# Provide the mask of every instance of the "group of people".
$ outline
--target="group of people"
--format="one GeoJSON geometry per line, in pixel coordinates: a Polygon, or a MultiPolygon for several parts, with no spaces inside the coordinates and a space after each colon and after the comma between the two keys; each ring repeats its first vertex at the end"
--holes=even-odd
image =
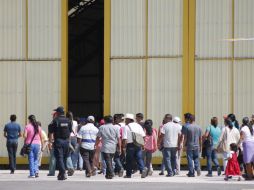
{"type": "Polygon", "coordinates": [[[9,164],[12,175],[15,171],[16,167],[16,154],[18,143],[18,138],[23,136],[25,146],[28,147],[28,157],[30,174],[28,178],[34,178],[39,177],[39,171],[40,161],[43,151],[48,149],[50,154],[49,171],[48,176],[54,176],[57,167],[59,172],[57,176],[58,180],[65,180],[69,176],[73,175],[76,169],[85,170],[86,177],[90,177],[101,173],[105,174],[106,179],[111,179],[117,175],[120,177],[131,178],[133,173],[139,171],[142,179],[153,173],[152,158],[153,153],[158,150],[162,152],[163,157],[161,165],[161,171],[159,175],[165,175],[165,169],[167,177],[172,177],[180,174],[182,152],[186,151],[188,170],[187,177],[193,177],[201,175],[200,158],[201,155],[207,159],[207,177],[213,177],[212,161],[216,168],[218,177],[222,174],[222,169],[219,164],[217,154],[223,155],[223,161],[224,179],[227,180],[236,175],[239,181],[243,177],[247,180],[253,180],[254,144],[254,137],[253,133],[254,115],[250,121],[248,117],[244,117],[240,126],[233,113],[224,117],[224,126],[219,126],[217,117],[213,117],[210,124],[203,134],[201,129],[195,122],[195,115],[188,113],[184,114],[184,122],[178,117],[174,117],[170,114],[166,114],[163,119],[162,124],[158,129],[153,126],[153,121],[150,119],[143,121],[144,116],[141,112],[135,115],[129,113],[125,114],[118,114],[105,116],[101,121],[96,122],[94,117],[90,116],[83,120],[78,119],[75,121],[71,112],[65,114],[63,106],[54,110],[52,122],[48,126],[48,135],[42,130],[40,122],[37,121],[33,114],[28,117],[28,123],[22,134],[20,125],[16,123],[16,116],[12,114],[10,118],[11,122],[5,125],[4,130],[4,135],[7,139],[7,148],[9,156],[9,164]]]}

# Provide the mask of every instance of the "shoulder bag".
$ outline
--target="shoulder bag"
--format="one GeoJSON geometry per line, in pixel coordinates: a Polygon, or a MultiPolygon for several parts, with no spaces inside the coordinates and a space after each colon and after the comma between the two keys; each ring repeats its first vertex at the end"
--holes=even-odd
{"type": "Polygon", "coordinates": [[[144,146],[144,139],[142,135],[138,133],[133,132],[131,129],[129,125],[127,125],[131,133],[134,145],[135,145],[139,147],[144,146]]]}
{"type": "Polygon", "coordinates": [[[36,134],[35,132],[32,138],[30,143],[29,144],[25,144],[25,142],[23,146],[21,149],[20,154],[21,156],[25,156],[27,154],[28,155],[31,151],[31,145],[36,135],[36,134]]]}
{"type": "Polygon", "coordinates": [[[222,153],[226,151],[226,147],[227,133],[227,128],[225,128],[225,131],[223,135],[222,139],[218,144],[217,149],[216,149],[218,153],[222,153]]]}

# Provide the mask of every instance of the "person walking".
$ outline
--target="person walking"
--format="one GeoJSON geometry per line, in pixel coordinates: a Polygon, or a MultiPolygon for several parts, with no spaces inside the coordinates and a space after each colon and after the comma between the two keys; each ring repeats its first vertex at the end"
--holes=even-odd
{"type": "Polygon", "coordinates": [[[98,145],[100,141],[100,137],[101,138],[102,144],[101,150],[103,157],[104,160],[106,164],[106,173],[105,178],[108,179],[112,179],[114,175],[113,165],[112,163],[114,155],[116,151],[117,150],[120,154],[121,152],[121,146],[120,131],[118,127],[114,125],[113,124],[113,117],[109,115],[104,117],[105,124],[101,126],[100,125],[99,131],[97,135],[96,145],[98,145]]]}
{"type": "Polygon", "coordinates": [[[147,174],[148,175],[152,175],[153,171],[152,166],[152,155],[157,149],[157,132],[155,128],[152,128],[153,124],[153,121],[149,119],[144,122],[144,127],[146,135],[145,138],[144,150],[143,155],[145,163],[146,168],[148,169],[147,174]]]}
{"type": "MultiPolygon", "coordinates": [[[[180,164],[181,166],[181,160],[183,145],[181,140],[181,136],[180,136],[178,148],[176,154],[176,160],[175,175],[180,175],[181,168],[180,164]]],[[[179,129],[181,133],[182,130],[181,119],[178,117],[174,117],[173,121],[178,129],[179,129]]]]}
{"type": "Polygon", "coordinates": [[[93,159],[94,161],[95,149],[95,144],[98,131],[99,131],[97,127],[95,127],[94,122],[95,120],[93,116],[89,116],[87,119],[87,123],[81,127],[79,131],[77,136],[78,138],[78,142],[80,145],[80,153],[82,157],[84,163],[84,167],[86,171],[86,177],[91,177],[93,174],[94,176],[96,171],[94,168],[93,159]]]}
{"type": "Polygon", "coordinates": [[[202,132],[201,128],[197,125],[195,123],[195,116],[191,114],[189,119],[191,121],[190,122],[188,126],[184,131],[183,136],[184,134],[184,143],[182,143],[186,146],[186,150],[188,165],[188,169],[189,171],[187,175],[189,177],[195,177],[195,169],[197,173],[197,177],[201,175],[200,163],[199,159],[199,155],[201,151],[202,145],[202,132]],[[193,160],[194,162],[194,168],[193,165],[193,160]]]}
{"type": "Polygon", "coordinates": [[[166,114],[165,119],[166,124],[164,124],[161,130],[161,135],[158,140],[159,149],[163,140],[163,156],[164,164],[166,168],[167,172],[167,177],[171,177],[175,175],[176,161],[176,156],[177,150],[180,144],[181,136],[181,129],[173,122],[172,121],[172,115],[170,114],[166,114]]]}
{"type": "Polygon", "coordinates": [[[49,136],[50,142],[53,142],[54,149],[54,153],[59,171],[58,178],[58,180],[65,180],[67,179],[66,172],[66,163],[69,152],[70,134],[72,131],[72,126],[71,121],[67,118],[65,117],[64,112],[64,108],[62,107],[57,107],[59,108],[55,109],[57,115],[55,119],[53,119],[53,120],[49,126],[49,136]]]}
{"type": "Polygon", "coordinates": [[[221,174],[221,169],[218,161],[216,149],[218,145],[219,139],[221,135],[221,129],[218,125],[218,119],[217,117],[213,117],[211,120],[211,123],[209,127],[208,126],[204,135],[205,142],[208,142],[206,143],[205,144],[206,148],[207,166],[208,174],[205,175],[208,177],[212,177],[212,162],[213,162],[217,169],[217,173],[219,177],[221,174]]]}
{"type": "Polygon", "coordinates": [[[248,180],[252,180],[253,178],[253,172],[254,154],[254,139],[253,126],[250,124],[249,119],[248,117],[244,117],[242,121],[243,124],[242,125],[240,135],[242,141],[243,149],[243,160],[246,167],[246,174],[247,174],[245,179],[248,180]]]}
{"type": "Polygon", "coordinates": [[[39,155],[40,147],[43,146],[41,129],[37,122],[35,117],[34,115],[30,115],[28,118],[29,122],[26,126],[24,131],[24,135],[23,135],[25,140],[25,144],[31,144],[30,149],[30,151],[28,155],[29,166],[30,174],[28,177],[31,178],[39,177],[39,162],[38,164],[39,159],[39,155]]]}
{"type": "Polygon", "coordinates": [[[133,161],[136,161],[138,165],[139,169],[141,173],[141,178],[145,178],[147,173],[147,169],[144,166],[144,162],[142,156],[142,147],[134,143],[134,141],[132,133],[138,134],[138,135],[143,137],[144,139],[145,137],[145,133],[142,127],[142,126],[137,123],[134,122],[135,119],[133,114],[129,114],[129,113],[125,115],[125,120],[126,126],[124,127],[123,134],[123,147],[127,149],[123,149],[126,150],[126,174],[125,178],[131,178],[133,166],[133,161]]]}
{"type": "Polygon", "coordinates": [[[4,136],[7,140],[6,145],[8,153],[9,161],[9,165],[10,173],[13,175],[16,169],[16,154],[18,146],[18,138],[22,136],[21,132],[21,128],[19,124],[15,122],[17,118],[16,115],[11,115],[10,118],[10,122],[5,125],[4,130],[4,136]]]}

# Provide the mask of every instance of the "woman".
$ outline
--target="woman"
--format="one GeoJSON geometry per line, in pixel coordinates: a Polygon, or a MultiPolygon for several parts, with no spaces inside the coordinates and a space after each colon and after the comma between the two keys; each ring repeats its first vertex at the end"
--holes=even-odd
{"type": "Polygon", "coordinates": [[[38,173],[39,173],[38,161],[39,157],[40,147],[43,146],[41,131],[41,129],[38,125],[38,124],[34,115],[30,115],[28,118],[29,122],[25,128],[24,133],[25,142],[26,144],[30,144],[31,142],[31,150],[29,154],[28,155],[29,166],[30,174],[28,177],[31,178],[39,177],[38,173]]]}
{"type": "Polygon", "coordinates": [[[228,155],[230,152],[230,144],[234,143],[237,144],[239,143],[240,139],[240,134],[239,130],[235,127],[233,125],[232,121],[228,118],[227,118],[223,121],[225,122],[225,126],[222,130],[221,136],[220,137],[220,141],[222,141],[225,146],[223,154],[223,162],[224,172],[225,170],[227,165],[227,161],[228,155]]]}
{"type": "Polygon", "coordinates": [[[250,124],[249,119],[248,117],[244,117],[242,121],[243,123],[240,134],[242,142],[243,148],[243,162],[245,163],[246,167],[247,177],[246,175],[246,180],[252,180],[253,176],[253,170],[252,165],[254,161],[254,143],[253,128],[250,124]]]}

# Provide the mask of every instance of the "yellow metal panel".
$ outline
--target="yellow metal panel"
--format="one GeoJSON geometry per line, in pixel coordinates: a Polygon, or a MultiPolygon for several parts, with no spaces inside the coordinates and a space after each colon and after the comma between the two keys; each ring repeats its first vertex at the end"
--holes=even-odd
{"type": "Polygon", "coordinates": [[[103,107],[104,111],[103,110],[104,115],[106,115],[110,114],[110,99],[111,93],[110,95],[111,87],[110,81],[111,75],[111,66],[110,61],[111,51],[111,0],[105,0],[104,3],[104,109],[103,107]]]}
{"type": "Polygon", "coordinates": [[[62,0],[61,7],[61,24],[62,28],[61,29],[61,101],[62,107],[63,105],[65,109],[68,110],[68,0],[62,0]]]}

